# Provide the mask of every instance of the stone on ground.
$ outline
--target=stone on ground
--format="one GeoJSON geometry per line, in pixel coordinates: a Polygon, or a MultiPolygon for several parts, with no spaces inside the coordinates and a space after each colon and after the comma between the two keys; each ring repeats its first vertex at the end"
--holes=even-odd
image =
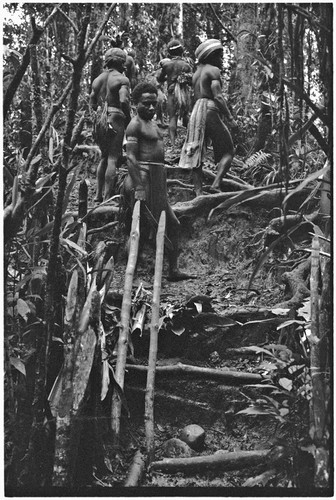
{"type": "Polygon", "coordinates": [[[205,439],[205,433],[204,429],[200,426],[196,424],[190,424],[183,428],[180,434],[180,439],[189,445],[193,449],[197,451],[201,450],[203,448],[205,439]]]}

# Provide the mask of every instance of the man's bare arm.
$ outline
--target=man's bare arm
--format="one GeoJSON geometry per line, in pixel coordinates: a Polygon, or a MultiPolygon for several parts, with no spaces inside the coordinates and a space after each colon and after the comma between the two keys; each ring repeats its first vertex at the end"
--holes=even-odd
{"type": "Polygon", "coordinates": [[[215,79],[217,80],[212,80],[211,85],[211,89],[214,100],[218,106],[220,110],[229,121],[230,121],[234,120],[228,108],[226,101],[223,96],[222,91],[220,80],[215,79]]]}
{"type": "Polygon", "coordinates": [[[126,124],[128,124],[129,123],[131,118],[130,113],[130,101],[129,82],[127,78],[127,84],[126,82],[120,87],[119,92],[119,98],[121,106],[121,108],[124,113],[126,117],[126,124]]]}
{"type": "Polygon", "coordinates": [[[98,94],[95,88],[93,87],[92,86],[92,91],[90,95],[90,107],[95,111],[97,110],[98,102],[98,94]]]}
{"type": "Polygon", "coordinates": [[[146,200],[145,188],[143,184],[141,179],[138,161],[138,139],[135,127],[130,126],[126,132],[126,140],[127,138],[126,149],[128,171],[130,175],[134,186],[135,192],[135,199],[146,200]]]}

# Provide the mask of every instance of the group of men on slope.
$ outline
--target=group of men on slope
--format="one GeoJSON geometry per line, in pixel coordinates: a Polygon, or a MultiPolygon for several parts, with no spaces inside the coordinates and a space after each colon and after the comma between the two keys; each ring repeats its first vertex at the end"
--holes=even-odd
{"type": "MultiPolygon", "coordinates": [[[[123,186],[125,195],[133,205],[137,199],[142,201],[142,225],[146,226],[145,210],[149,211],[154,219],[158,220],[161,210],[166,210],[167,218],[167,235],[171,243],[168,255],[169,261],[169,279],[176,281],[194,277],[178,271],[178,231],[179,223],[168,201],[164,160],[164,149],[162,133],[153,119],[156,112],[158,91],[157,86],[145,81],[138,84],[132,90],[133,101],[136,106],[136,115],[131,119],[130,102],[130,81],[124,74],[126,59],[126,52],[120,48],[114,47],[105,53],[105,71],[93,81],[90,104],[96,115],[94,128],[96,141],[100,148],[102,156],[97,172],[97,188],[96,201],[108,200],[115,193],[118,161],[122,153],[124,134],[126,138],[126,150],[128,173],[123,186]]],[[[190,64],[182,58],[183,48],[178,41],[172,41],[168,47],[171,58],[161,61],[161,69],[157,77],[159,84],[167,80],[168,94],[167,110],[169,117],[169,134],[173,146],[175,142],[177,121],[180,116],[188,126],[186,139],[183,147],[179,166],[192,169],[196,195],[202,194],[202,158],[208,137],[212,141],[215,160],[218,164],[218,171],[212,187],[218,190],[222,178],[228,170],[233,159],[234,147],[230,133],[222,118],[222,114],[235,126],[234,122],[222,93],[222,86],[220,76],[223,48],[219,40],[211,39],[200,44],[194,53],[199,63],[193,76],[190,64]],[[195,103],[188,124],[189,96],[189,87],[191,82],[194,90],[195,103]]]]}

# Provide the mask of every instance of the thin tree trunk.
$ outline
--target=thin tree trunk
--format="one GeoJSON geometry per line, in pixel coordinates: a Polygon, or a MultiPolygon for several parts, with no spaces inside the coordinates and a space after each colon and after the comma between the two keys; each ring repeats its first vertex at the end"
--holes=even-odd
{"type": "Polygon", "coordinates": [[[9,86],[4,97],[3,114],[5,120],[16,91],[20,84],[28,66],[30,62],[30,55],[29,44],[37,44],[43,33],[45,28],[49,23],[55,16],[57,12],[58,6],[55,6],[52,12],[45,22],[43,27],[37,27],[34,18],[32,21],[33,33],[25,52],[21,63],[14,76],[12,81],[9,86]]]}

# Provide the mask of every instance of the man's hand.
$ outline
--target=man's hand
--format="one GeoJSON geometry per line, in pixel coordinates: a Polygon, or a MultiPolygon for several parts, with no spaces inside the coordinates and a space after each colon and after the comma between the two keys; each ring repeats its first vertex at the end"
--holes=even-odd
{"type": "Polygon", "coordinates": [[[146,193],[144,188],[143,187],[139,187],[135,189],[135,199],[138,200],[142,201],[146,201],[146,193]]]}
{"type": "Polygon", "coordinates": [[[238,125],[236,121],[232,118],[228,120],[229,126],[230,124],[231,129],[237,130],[238,129],[238,125]]]}

